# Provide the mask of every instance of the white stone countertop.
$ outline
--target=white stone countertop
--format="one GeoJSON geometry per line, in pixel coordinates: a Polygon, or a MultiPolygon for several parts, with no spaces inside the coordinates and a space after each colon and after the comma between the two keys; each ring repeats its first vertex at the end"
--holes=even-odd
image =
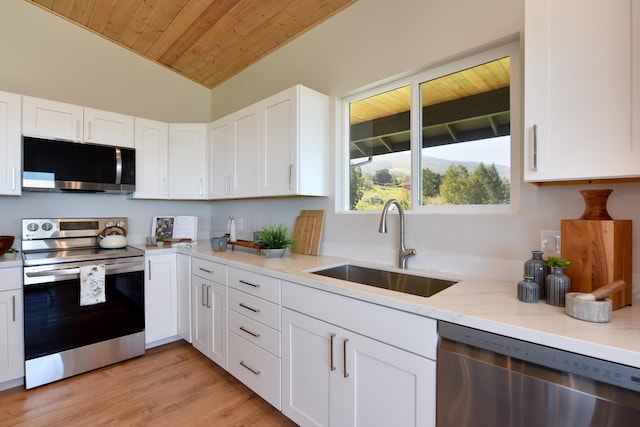
{"type": "MultiPolygon", "coordinates": [[[[245,248],[214,253],[208,241],[204,241],[190,249],[178,248],[179,252],[215,261],[221,261],[229,265],[255,271],[278,278],[334,293],[425,316],[553,347],[610,361],[640,368],[640,300],[634,301],[634,305],[613,311],[611,323],[595,323],[578,320],[567,315],[562,307],[550,306],[543,301],[533,304],[520,302],[517,298],[517,283],[454,275],[409,268],[404,272],[460,281],[458,283],[428,298],[411,295],[311,274],[309,270],[351,262],[347,259],[322,256],[310,256],[287,253],[282,259],[269,259],[245,248]]],[[[358,265],[366,265],[399,271],[391,265],[371,264],[353,261],[358,265]]]]}

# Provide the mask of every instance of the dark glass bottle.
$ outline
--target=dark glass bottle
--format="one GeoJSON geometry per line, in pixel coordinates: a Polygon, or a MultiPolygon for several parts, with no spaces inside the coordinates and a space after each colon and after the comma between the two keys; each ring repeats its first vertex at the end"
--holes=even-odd
{"type": "Polygon", "coordinates": [[[543,253],[542,251],[532,251],[532,258],[528,260],[524,263],[524,276],[532,276],[534,281],[538,284],[540,293],[539,298],[543,299],[547,298],[545,292],[546,286],[547,266],[546,266],[542,257],[543,253]]]}

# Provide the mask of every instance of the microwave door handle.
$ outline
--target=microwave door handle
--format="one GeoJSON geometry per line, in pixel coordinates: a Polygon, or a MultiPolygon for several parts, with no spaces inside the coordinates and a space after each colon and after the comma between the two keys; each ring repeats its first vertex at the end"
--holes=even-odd
{"type": "Polygon", "coordinates": [[[116,168],[115,172],[116,174],[115,178],[116,180],[115,184],[121,184],[122,174],[122,155],[121,151],[119,147],[114,147],[115,149],[116,164],[116,168]]]}

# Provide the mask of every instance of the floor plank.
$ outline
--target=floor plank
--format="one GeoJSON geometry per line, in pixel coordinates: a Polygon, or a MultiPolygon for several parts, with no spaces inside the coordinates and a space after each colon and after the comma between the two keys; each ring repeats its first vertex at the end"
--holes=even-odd
{"type": "Polygon", "coordinates": [[[221,368],[212,362],[184,341],[179,341],[149,350],[144,356],[30,390],[20,387],[0,392],[0,427],[79,426],[257,426],[263,427],[296,425],[221,368]]]}

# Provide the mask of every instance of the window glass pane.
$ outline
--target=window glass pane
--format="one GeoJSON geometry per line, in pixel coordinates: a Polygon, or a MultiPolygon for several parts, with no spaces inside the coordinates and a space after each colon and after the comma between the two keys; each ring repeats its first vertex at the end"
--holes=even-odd
{"type": "Polygon", "coordinates": [[[381,210],[385,202],[392,198],[398,199],[406,210],[410,208],[411,172],[410,114],[411,102],[411,86],[409,85],[348,104],[349,106],[349,210],[381,210]]]}
{"type": "Polygon", "coordinates": [[[420,87],[422,112],[421,116],[422,136],[420,204],[425,205],[455,205],[510,204],[510,58],[506,57],[422,83],[420,87]]]}

